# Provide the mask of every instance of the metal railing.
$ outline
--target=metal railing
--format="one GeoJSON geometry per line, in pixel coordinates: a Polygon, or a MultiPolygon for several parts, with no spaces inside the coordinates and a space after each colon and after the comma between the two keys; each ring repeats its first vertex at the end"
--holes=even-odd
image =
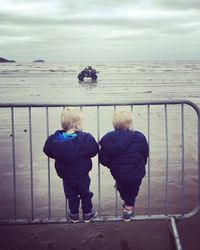
{"type": "MultiPolygon", "coordinates": [[[[118,103],[90,104],[77,104],[65,103],[51,104],[35,103],[31,104],[27,103],[8,103],[0,104],[0,111],[5,108],[10,114],[11,133],[12,141],[11,145],[12,151],[13,199],[13,218],[1,219],[0,224],[11,224],[16,223],[20,224],[33,223],[63,223],[68,222],[67,215],[67,200],[65,209],[66,213],[63,217],[57,219],[52,217],[51,196],[51,163],[49,158],[47,159],[48,197],[48,217],[43,219],[35,217],[34,210],[35,206],[34,193],[33,164],[34,164],[33,155],[32,111],[35,108],[45,109],[46,137],[50,135],[50,129],[49,112],[50,108],[62,108],[66,106],[73,106],[82,108],[94,108],[96,113],[96,123],[97,139],[99,142],[100,136],[100,127],[101,122],[100,115],[100,109],[104,107],[113,107],[113,110],[121,106],[129,107],[133,114],[135,107],[141,106],[146,109],[147,123],[147,139],[151,150],[152,143],[151,140],[151,131],[152,127],[151,120],[151,108],[154,106],[158,106],[162,108],[164,112],[165,156],[165,207],[163,214],[153,214],[151,200],[152,193],[151,186],[152,171],[151,162],[151,152],[149,156],[147,167],[147,210],[147,214],[134,216],[134,220],[153,220],[168,219],[171,223],[175,237],[177,239],[177,231],[175,225],[175,219],[188,218],[192,216],[198,212],[200,208],[200,111],[199,106],[187,100],[174,100],[172,101],[150,101],[146,102],[118,103]],[[28,120],[29,142],[27,146],[29,150],[30,182],[31,218],[18,218],[17,213],[17,207],[16,162],[16,149],[18,146],[16,143],[16,133],[15,129],[16,125],[15,120],[15,111],[21,108],[28,110],[28,120]],[[179,107],[180,111],[181,134],[181,138],[180,142],[181,146],[181,212],[169,213],[169,133],[168,110],[170,106],[179,107]],[[185,108],[188,107],[192,108],[196,115],[197,123],[197,167],[198,175],[197,179],[198,187],[198,193],[197,202],[194,209],[191,211],[186,213],[184,208],[185,188],[185,108]]],[[[102,185],[101,174],[101,167],[99,162],[97,162],[98,168],[98,181],[97,185],[98,193],[98,211],[99,217],[94,220],[99,221],[119,221],[122,219],[118,214],[118,198],[117,189],[115,192],[115,215],[107,217],[102,215],[102,196],[101,189],[102,185]]],[[[177,249],[181,249],[180,245],[176,239],[177,249]]]]}

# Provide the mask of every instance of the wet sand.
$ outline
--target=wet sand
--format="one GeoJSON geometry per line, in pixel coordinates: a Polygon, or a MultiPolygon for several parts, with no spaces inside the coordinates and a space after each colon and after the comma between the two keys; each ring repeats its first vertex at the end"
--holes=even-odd
{"type": "MultiPolygon", "coordinates": [[[[99,65],[101,76],[97,83],[93,85],[86,81],[85,85],[80,85],[75,78],[73,68],[70,64],[65,72],[62,65],[54,71],[50,78],[49,71],[53,65],[49,65],[30,69],[30,65],[21,69],[4,69],[4,73],[0,75],[1,98],[2,102],[18,102],[22,101],[33,102],[41,101],[50,102],[75,102],[82,99],[84,103],[93,102],[102,102],[110,101],[111,95],[113,101],[148,100],[182,98],[188,98],[199,104],[199,73],[200,65],[196,63],[190,64],[185,63],[145,64],[132,63],[124,65],[99,65]]],[[[86,249],[120,249],[124,250],[135,249],[175,249],[167,226],[168,222],[161,222],[103,223],[69,225],[0,226],[2,238],[0,249],[67,249],[71,250],[86,249]]],[[[165,214],[166,204],[165,184],[166,164],[163,108],[159,109],[151,109],[151,171],[151,205],[153,214],[165,214]]],[[[28,114],[26,110],[18,110],[15,116],[16,132],[16,147],[17,200],[17,218],[30,218],[30,181],[29,150],[28,146],[29,138],[27,118],[28,114]]],[[[34,199],[35,217],[40,218],[46,218],[48,213],[47,161],[42,152],[42,148],[46,135],[44,117],[44,113],[36,109],[33,113],[33,138],[34,199]]],[[[170,158],[169,165],[169,213],[181,212],[181,182],[181,139],[180,108],[169,110],[169,154],[170,158]]],[[[1,195],[0,218],[13,218],[13,186],[11,143],[12,139],[11,134],[10,114],[1,112],[0,131],[0,138],[4,143],[0,145],[0,162],[1,176],[0,189],[1,195]]],[[[197,122],[194,113],[186,109],[185,118],[185,169],[184,212],[190,212],[197,203],[197,173],[196,128],[197,122]]],[[[114,204],[114,183],[107,169],[102,167],[101,172],[102,190],[102,215],[107,216],[113,215],[115,211],[114,204]]],[[[184,249],[198,250],[197,246],[198,234],[200,230],[199,216],[179,223],[178,227],[181,233],[184,249]]],[[[56,175],[51,160],[52,217],[62,217],[65,213],[65,204],[61,181],[56,175]]],[[[136,206],[136,215],[148,214],[148,205],[147,201],[148,185],[146,176],[143,182],[136,206]]],[[[141,131],[147,136],[147,116],[146,109],[134,107],[133,111],[135,128],[141,131]]],[[[90,109],[84,109],[85,116],[90,118],[85,121],[84,129],[97,136],[95,111],[90,109]]],[[[110,120],[111,110],[101,110],[100,136],[112,128],[110,120]]],[[[94,203],[98,207],[97,188],[97,161],[95,158],[91,174],[92,182],[91,189],[95,192],[94,203]]],[[[59,119],[60,111],[54,110],[50,115],[51,122],[50,131],[52,132],[59,127],[59,119]]],[[[121,199],[118,203],[118,214],[120,215],[121,199]]],[[[81,66],[75,65],[76,70],[81,66]]]]}
{"type": "MultiPolygon", "coordinates": [[[[176,250],[175,245],[168,228],[169,225],[167,221],[156,221],[152,222],[134,221],[135,222],[127,223],[123,222],[111,223],[71,224],[41,225],[13,226],[0,226],[0,232],[1,236],[0,247],[1,250],[81,250],[158,250],[176,250]]],[[[199,250],[200,214],[190,219],[178,222],[178,229],[183,249],[184,250],[199,250]]]]}
{"type": "Polygon", "coordinates": [[[144,249],[153,250],[157,249],[164,250],[169,250],[174,249],[172,240],[166,223],[164,222],[134,222],[132,223],[111,223],[101,224],[95,223],[88,225],[84,224],[76,225],[60,225],[20,226],[0,227],[0,231],[3,240],[0,243],[1,250],[15,250],[13,249],[28,250],[42,250],[46,249],[50,250],[54,250],[58,249],[63,250],[104,250],[146,250],[144,249]],[[9,249],[5,247],[9,245],[9,249]]]}

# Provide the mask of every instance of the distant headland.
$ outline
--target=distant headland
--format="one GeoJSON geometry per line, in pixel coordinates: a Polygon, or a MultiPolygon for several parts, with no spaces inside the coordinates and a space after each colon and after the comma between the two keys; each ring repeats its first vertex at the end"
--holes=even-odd
{"type": "Polygon", "coordinates": [[[17,61],[13,60],[8,60],[4,58],[0,57],[0,63],[15,63],[17,61]]]}
{"type": "MultiPolygon", "coordinates": [[[[16,63],[16,61],[14,60],[10,60],[0,57],[0,63],[16,63]]],[[[34,63],[44,63],[46,62],[42,59],[38,59],[38,60],[31,61],[34,63]]]]}
{"type": "Polygon", "coordinates": [[[40,59],[38,60],[34,60],[33,63],[44,63],[45,61],[40,59]]]}

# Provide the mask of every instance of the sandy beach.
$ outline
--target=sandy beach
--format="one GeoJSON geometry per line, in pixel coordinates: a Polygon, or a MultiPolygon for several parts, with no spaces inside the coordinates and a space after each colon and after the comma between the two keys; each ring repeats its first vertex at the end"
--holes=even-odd
{"type": "MultiPolygon", "coordinates": [[[[199,93],[200,63],[196,62],[153,62],[149,63],[135,62],[117,64],[105,64],[101,63],[95,65],[99,72],[99,78],[97,82],[92,84],[89,80],[82,84],[77,81],[76,74],[84,65],[78,64],[47,64],[41,65],[28,64],[0,65],[0,75],[1,103],[15,102],[44,103],[78,103],[103,103],[111,101],[111,95],[113,102],[141,101],[148,100],[188,99],[200,105],[199,93]]],[[[168,227],[168,222],[164,221],[146,222],[134,221],[128,224],[123,222],[82,224],[75,225],[69,224],[14,226],[1,226],[0,231],[3,239],[0,244],[1,250],[24,249],[65,249],[69,250],[90,249],[120,249],[124,250],[163,249],[175,249],[168,227]]],[[[168,166],[167,213],[186,213],[192,211],[198,202],[197,129],[197,118],[195,112],[189,107],[184,107],[184,198],[182,194],[182,147],[181,106],[168,107],[168,166]]],[[[151,214],[159,215],[166,214],[166,134],[164,110],[163,106],[151,107],[150,126],[150,153],[151,195],[150,199],[151,207],[151,214]]],[[[30,158],[28,113],[26,108],[15,109],[16,177],[17,197],[16,195],[17,218],[29,219],[31,215],[30,182],[30,158]]],[[[46,136],[45,109],[36,108],[32,110],[33,170],[34,218],[42,218],[48,217],[48,197],[47,160],[42,150],[46,136]]],[[[12,145],[10,111],[1,109],[0,134],[1,143],[0,148],[0,169],[1,173],[0,182],[0,219],[13,219],[13,190],[12,145]]],[[[101,167],[101,215],[106,217],[113,216],[116,212],[114,182],[107,168],[101,167]]],[[[200,229],[199,215],[193,218],[177,223],[184,249],[198,250],[198,233],[200,229]]],[[[61,180],[57,177],[51,160],[51,218],[60,218],[65,216],[65,204],[61,180]]],[[[143,181],[136,205],[135,212],[136,216],[148,214],[148,179],[149,173],[147,168],[147,174],[143,181]]],[[[133,106],[134,129],[141,131],[148,137],[147,106],[142,107],[133,106]]],[[[98,139],[97,122],[97,112],[95,107],[89,108],[83,107],[84,119],[84,130],[90,132],[98,139]]],[[[113,107],[100,108],[100,137],[112,128],[110,117],[112,117],[113,107]]],[[[98,165],[96,156],[93,160],[93,169],[90,174],[92,181],[91,188],[94,193],[94,204],[98,209],[98,165]]],[[[61,108],[52,108],[49,114],[50,124],[50,134],[59,128],[59,119],[61,108]]],[[[118,196],[117,207],[117,216],[121,215],[121,201],[118,196]]]]}
{"type": "MultiPolygon", "coordinates": [[[[110,223],[72,224],[40,225],[14,226],[1,226],[0,229],[1,236],[0,247],[3,250],[53,250],[98,250],[102,249],[109,250],[153,250],[157,249],[162,250],[176,250],[175,245],[168,228],[169,225],[167,221],[141,222],[122,223],[124,222],[110,223]]],[[[185,220],[178,222],[178,229],[183,249],[186,250],[199,250],[200,215],[199,215],[187,220],[185,220]]]]}

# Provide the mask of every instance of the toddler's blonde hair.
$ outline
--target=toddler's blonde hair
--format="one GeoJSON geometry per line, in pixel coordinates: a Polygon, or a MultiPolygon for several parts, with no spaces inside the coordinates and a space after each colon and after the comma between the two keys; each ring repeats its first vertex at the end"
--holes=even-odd
{"type": "Polygon", "coordinates": [[[132,113],[127,110],[120,109],[120,110],[115,111],[113,117],[113,125],[116,131],[117,130],[119,129],[123,130],[127,130],[130,126],[133,121],[132,117],[132,113]]]}
{"type": "Polygon", "coordinates": [[[61,114],[61,125],[64,131],[68,131],[70,129],[78,129],[78,126],[81,124],[83,116],[81,110],[77,108],[72,108],[66,107],[68,108],[64,108],[61,114]]]}

